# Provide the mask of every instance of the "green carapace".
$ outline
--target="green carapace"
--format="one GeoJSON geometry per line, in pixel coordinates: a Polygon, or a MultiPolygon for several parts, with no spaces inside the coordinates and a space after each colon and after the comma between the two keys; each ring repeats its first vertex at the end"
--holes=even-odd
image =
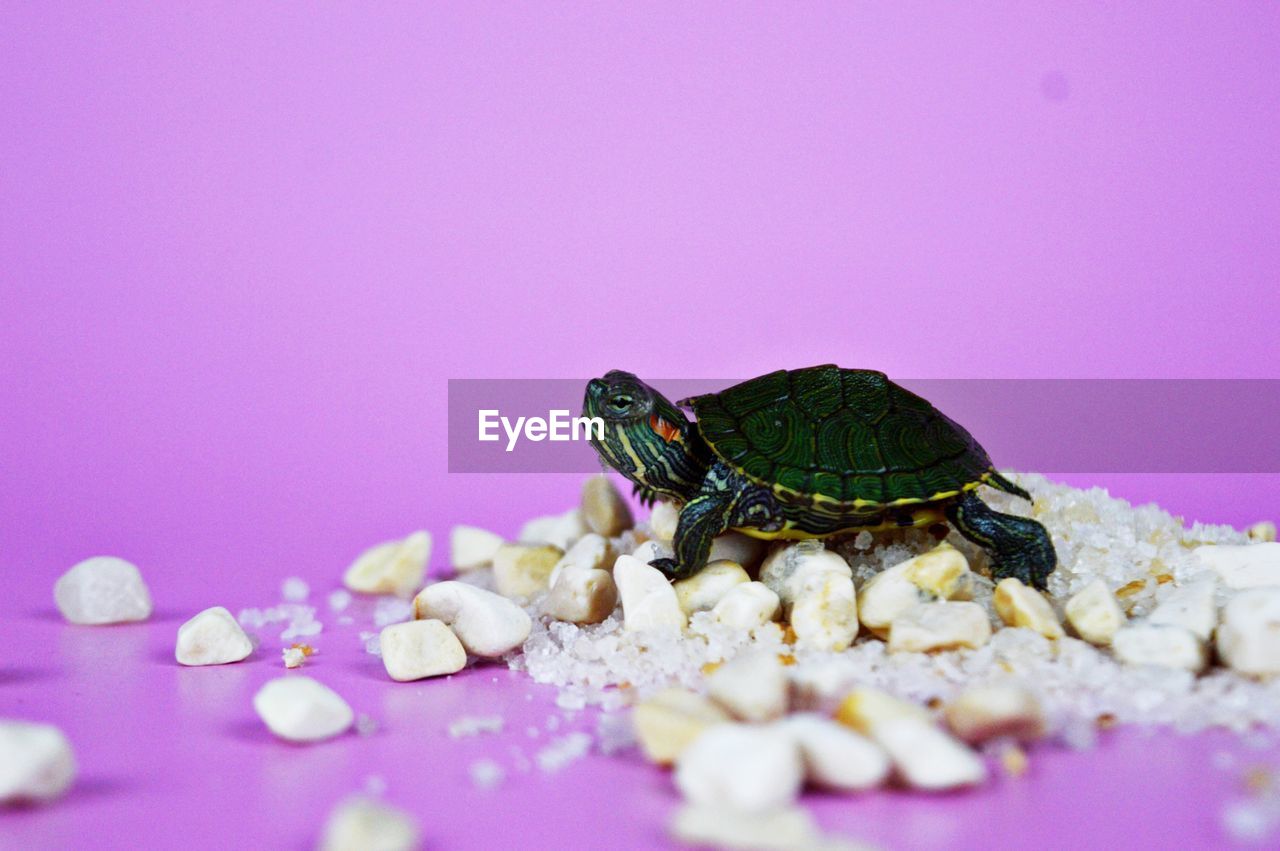
{"type": "Polygon", "coordinates": [[[615,371],[588,383],[583,414],[604,419],[604,438],[591,440],[604,462],[633,482],[643,500],[666,499],[681,507],[672,558],[652,562],[673,580],[693,575],[704,566],[714,537],[732,529],[760,538],[818,538],[857,531],[950,523],[963,535],[988,551],[996,579],[1012,576],[1042,590],[1058,559],[1046,528],[1032,520],[991,510],[977,495],[983,484],[1029,500],[1031,495],[996,472],[987,453],[966,430],[924,400],[874,371],[825,366],[771,373],[716,393],[672,403],[630,373],[615,371]],[[690,422],[680,407],[692,409],[697,422],[690,422]]]}

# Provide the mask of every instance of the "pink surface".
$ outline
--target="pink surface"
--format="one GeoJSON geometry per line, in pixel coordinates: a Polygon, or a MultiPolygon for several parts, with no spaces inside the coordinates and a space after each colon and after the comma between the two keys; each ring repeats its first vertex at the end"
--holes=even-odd
{"type": "MultiPolygon", "coordinates": [[[[369,543],[425,525],[440,537],[462,519],[512,533],[522,518],[569,504],[573,477],[447,476],[443,426],[447,377],[571,377],[618,367],[657,376],[743,375],[828,361],[918,377],[1276,377],[1280,204],[1280,11],[1274,5],[1141,4],[1123,8],[774,5],[357,7],[44,3],[0,8],[0,448],[4,487],[0,502],[0,715],[47,719],[66,728],[80,753],[84,780],[64,802],[0,817],[0,845],[305,846],[331,802],[378,774],[391,800],[416,810],[437,847],[587,845],[586,821],[618,844],[651,845],[674,799],[663,775],[632,760],[589,759],[552,780],[520,775],[486,796],[464,781],[472,756],[534,749],[523,728],[550,713],[548,693],[502,671],[474,670],[450,683],[392,685],[330,615],[313,672],[383,723],[378,735],[297,749],[272,742],[252,718],[248,696],[278,665],[271,653],[224,671],[181,670],[168,661],[175,626],[205,605],[269,605],[288,574],[327,590],[349,558],[369,543]],[[153,624],[100,630],[65,627],[51,610],[51,582],[80,557],[114,552],[140,563],[159,603],[153,624]],[[506,705],[510,730],[497,740],[444,741],[443,724],[506,705]]],[[[897,847],[991,844],[1093,845],[1140,833],[1154,844],[1216,844],[1216,804],[1233,793],[1230,775],[1207,768],[1220,741],[1119,735],[1097,754],[1046,753],[1026,781],[939,800],[894,794],[817,802],[823,823],[897,847]]],[[[1082,477],[1200,519],[1242,523],[1277,513],[1276,477],[1082,477]]]]}

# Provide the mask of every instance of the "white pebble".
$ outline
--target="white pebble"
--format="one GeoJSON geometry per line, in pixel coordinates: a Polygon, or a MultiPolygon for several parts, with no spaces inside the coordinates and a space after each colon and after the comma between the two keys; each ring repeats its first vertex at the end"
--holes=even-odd
{"type": "Polygon", "coordinates": [[[70,743],[58,728],[49,724],[12,720],[0,720],[0,804],[9,804],[52,800],[62,795],[71,785],[76,777],[77,765],[70,743]]]}
{"type": "Polygon", "coordinates": [[[563,550],[555,545],[517,544],[504,544],[496,553],[493,560],[494,580],[498,592],[506,597],[523,599],[528,598],[548,589],[551,572],[564,554],[563,550]]]}
{"type": "Polygon", "coordinates": [[[797,647],[838,652],[848,648],[857,634],[859,626],[855,588],[851,577],[835,570],[823,570],[811,573],[796,594],[790,613],[790,624],[795,634],[797,647]]]}
{"type": "Polygon", "coordinates": [[[215,606],[202,611],[179,627],[176,640],[175,657],[180,664],[190,666],[218,665],[241,661],[252,653],[253,644],[243,629],[226,608],[215,606]]]}
{"type": "Polygon", "coordinates": [[[652,762],[663,765],[672,763],[703,732],[714,725],[729,722],[729,715],[721,707],[705,696],[680,688],[668,688],[640,702],[632,711],[632,722],[636,736],[647,758],[652,762]]]}
{"type": "Polygon", "coordinates": [[[1208,664],[1206,645],[1192,632],[1179,626],[1144,623],[1137,623],[1121,628],[1112,639],[1112,649],[1118,659],[1130,665],[1150,665],[1183,669],[1193,672],[1202,671],[1208,664]]]}
{"type": "Polygon", "coordinates": [[[1115,597],[1102,579],[1095,579],[1068,600],[1063,609],[1067,620],[1079,637],[1092,644],[1102,646],[1110,644],[1116,631],[1124,625],[1126,618],[1115,597]]]}
{"type": "Polygon", "coordinates": [[[543,602],[543,611],[557,620],[580,624],[594,624],[605,620],[616,608],[618,601],[618,593],[615,581],[609,571],[593,568],[581,568],[574,566],[561,571],[550,592],[543,602]]]}
{"type": "Polygon", "coordinates": [[[726,560],[735,562],[749,569],[760,563],[766,547],[766,542],[738,532],[728,532],[713,539],[712,545],[708,557],[708,561],[726,560]]]}
{"type": "Polygon", "coordinates": [[[441,620],[425,619],[388,626],[381,631],[379,638],[380,654],[388,675],[394,680],[403,682],[455,673],[466,666],[466,652],[458,637],[441,620]]]}
{"type": "Polygon", "coordinates": [[[707,677],[708,695],[740,720],[751,722],[763,722],[781,717],[787,712],[789,683],[783,666],[776,654],[766,651],[748,651],[721,665],[707,677]]]}
{"type": "Polygon", "coordinates": [[[961,552],[944,541],[929,551],[904,562],[906,576],[919,589],[934,598],[947,600],[968,598],[972,586],[972,575],[966,558],[961,552]]]}
{"type": "Polygon", "coordinates": [[[887,751],[899,776],[911,787],[928,790],[942,790],[981,783],[986,777],[986,766],[968,747],[937,727],[924,709],[875,689],[859,688],[850,693],[841,704],[837,712],[837,720],[869,737],[887,751]]]}
{"type": "Polygon", "coordinates": [[[309,742],[327,739],[341,734],[350,728],[354,720],[354,713],[345,700],[330,688],[309,677],[290,675],[267,681],[252,698],[255,711],[271,731],[280,738],[294,742],[309,742]]]}
{"type": "Polygon", "coordinates": [[[657,630],[682,630],[687,624],[687,618],[680,606],[674,589],[661,571],[631,556],[619,556],[614,566],[613,574],[622,604],[624,619],[624,628],[628,631],[657,630]]]}
{"type": "Polygon", "coordinates": [[[746,631],[763,625],[773,620],[780,610],[780,600],[777,594],[759,581],[752,581],[732,587],[712,609],[712,613],[717,622],[732,628],[746,631]]]}
{"type": "Polygon", "coordinates": [[[282,660],[285,667],[289,669],[295,669],[300,667],[305,663],[306,653],[299,647],[282,648],[282,660]]]}
{"type": "Polygon", "coordinates": [[[858,791],[876,787],[884,781],[890,769],[890,762],[886,753],[869,739],[824,716],[811,713],[798,713],[785,718],[780,724],[785,731],[794,737],[800,749],[804,763],[806,780],[811,784],[819,787],[844,791],[858,791]]]}
{"type": "Polygon", "coordinates": [[[631,552],[631,556],[645,563],[649,563],[656,559],[669,557],[673,557],[673,552],[670,547],[656,540],[649,540],[641,543],[631,552]]]}
{"type": "Polygon", "coordinates": [[[688,616],[698,612],[712,609],[732,588],[750,581],[750,577],[739,563],[728,561],[715,561],[707,564],[703,569],[693,576],[679,581],[673,585],[682,609],[688,616]]]}
{"type": "Polygon", "coordinates": [[[1242,545],[1208,545],[1197,547],[1193,552],[1200,562],[1216,572],[1227,588],[1240,589],[1280,585],[1280,542],[1262,542],[1242,545]]]}
{"type": "Polygon", "coordinates": [[[615,558],[610,541],[597,533],[591,532],[582,536],[566,551],[553,568],[549,576],[548,586],[554,586],[561,571],[571,566],[589,569],[599,568],[606,569],[611,568],[611,562],[615,558]]]}
{"type": "Polygon", "coordinates": [[[918,603],[927,599],[910,579],[910,562],[903,562],[878,573],[865,582],[859,592],[858,616],[861,624],[874,634],[882,638],[887,638],[894,619],[918,603]]]}
{"type": "Polygon", "coordinates": [[[420,846],[421,836],[415,820],[406,812],[374,799],[363,797],[354,797],[343,802],[333,810],[327,819],[319,846],[319,851],[412,851],[420,846]]]}
{"type": "Polygon", "coordinates": [[[676,810],[669,827],[671,836],[683,846],[727,850],[738,849],[745,851],[795,851],[799,849],[813,849],[817,851],[854,851],[854,846],[848,846],[825,838],[808,810],[800,806],[789,806],[761,812],[746,813],[732,808],[684,804],[676,810]]]}
{"type": "Polygon", "coordinates": [[[590,531],[586,524],[580,509],[576,507],[561,514],[536,518],[525,523],[517,537],[518,542],[526,544],[544,544],[553,546],[563,551],[567,549],[580,537],[590,531]]]}
{"type": "Polygon", "coordinates": [[[696,738],[677,760],[674,781],[686,800],[704,806],[726,807],[747,812],[762,812],[788,805],[795,801],[803,781],[804,768],[799,749],[792,737],[778,727],[727,723],[712,727],[696,738]]]}
{"type": "Polygon", "coordinates": [[[1275,523],[1270,521],[1261,521],[1252,525],[1246,530],[1248,538],[1252,541],[1262,543],[1277,541],[1277,528],[1275,523]]]}
{"type": "Polygon", "coordinates": [[[499,547],[504,543],[503,537],[483,528],[467,525],[456,525],[450,531],[450,556],[451,566],[458,571],[465,571],[480,568],[490,564],[499,547]]]}
{"type": "Polygon", "coordinates": [[[54,587],[55,601],[64,618],[71,623],[86,625],[99,625],[146,620],[151,615],[153,606],[150,593],[137,567],[128,561],[110,556],[99,556],[84,560],[74,566],[57,580],[54,587]]]}
{"type": "Polygon", "coordinates": [[[865,735],[876,725],[883,721],[907,717],[928,722],[930,718],[928,712],[916,704],[901,700],[878,689],[860,687],[849,692],[839,705],[836,716],[839,722],[865,735]]]}
{"type": "Polygon", "coordinates": [[[987,643],[991,636],[991,626],[985,609],[977,603],[960,601],[954,602],[941,601],[918,603],[892,620],[887,649],[891,652],[924,652],[964,647],[976,649],[987,643]]]}
{"type": "Polygon", "coordinates": [[[669,544],[673,541],[678,524],[679,514],[679,508],[669,501],[659,501],[654,504],[649,521],[650,531],[655,539],[669,544]]]}
{"type": "Polygon", "coordinates": [[[996,586],[994,597],[995,609],[1003,621],[1010,626],[1030,629],[1048,638],[1053,639],[1064,637],[1065,633],[1057,616],[1048,600],[1037,590],[1026,585],[1016,578],[1010,577],[1000,581],[996,586]]]}
{"type": "Polygon", "coordinates": [[[782,546],[774,550],[765,558],[759,573],[760,580],[778,595],[785,608],[789,608],[810,578],[826,573],[833,573],[852,578],[852,572],[847,562],[835,552],[826,549],[820,541],[807,540],[782,546]]]}
{"type": "Polygon", "coordinates": [[[1148,619],[1148,623],[1180,626],[1190,631],[1203,641],[1209,641],[1212,637],[1218,618],[1216,599],[1217,582],[1211,574],[1192,581],[1169,594],[1151,613],[1148,619]]]}
{"type": "Polygon", "coordinates": [[[994,738],[1010,737],[1025,741],[1036,739],[1044,735],[1046,720],[1039,702],[1029,690],[1013,685],[983,685],[968,688],[947,705],[945,712],[946,719],[953,732],[962,739],[972,744],[978,744],[994,738]]]}
{"type": "Polygon", "coordinates": [[[617,536],[634,525],[630,509],[610,477],[604,474],[589,477],[584,483],[581,492],[581,513],[588,529],[607,538],[617,536]]]}
{"type": "Polygon", "coordinates": [[[444,581],[429,585],[418,594],[414,601],[414,617],[420,619],[437,619],[450,626],[467,651],[477,656],[490,658],[500,656],[520,646],[529,635],[532,625],[531,617],[521,608],[503,596],[467,583],[456,581],[444,581]]]}
{"type": "Polygon", "coordinates": [[[1237,593],[1224,607],[1222,624],[1218,627],[1217,648],[1222,661],[1237,672],[1248,675],[1264,675],[1280,673],[1280,588],[1258,588],[1237,593]]]}
{"type": "Polygon", "coordinates": [[[411,597],[422,584],[433,543],[430,534],[425,531],[417,531],[401,540],[384,542],[368,549],[359,555],[346,571],[343,578],[344,585],[351,591],[372,594],[392,594],[402,597],[411,597]]]}

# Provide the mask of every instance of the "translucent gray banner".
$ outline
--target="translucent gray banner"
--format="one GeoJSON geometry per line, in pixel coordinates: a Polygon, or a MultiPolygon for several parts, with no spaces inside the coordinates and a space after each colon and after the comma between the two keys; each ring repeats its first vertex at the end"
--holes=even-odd
{"type": "MultiPolygon", "coordinates": [[[[895,379],[899,384],[931,401],[938,409],[965,427],[987,450],[998,467],[1054,473],[1280,473],[1280,379],[895,379]]],[[[448,461],[450,473],[589,472],[601,469],[579,418],[587,379],[451,379],[448,383],[448,461]]],[[[674,400],[731,387],[742,379],[647,379],[646,383],[674,400]]]]}

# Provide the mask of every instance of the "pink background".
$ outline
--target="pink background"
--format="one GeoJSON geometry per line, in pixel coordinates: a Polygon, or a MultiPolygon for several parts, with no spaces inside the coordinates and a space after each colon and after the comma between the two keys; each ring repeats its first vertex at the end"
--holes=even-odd
{"type": "MultiPolygon", "coordinates": [[[[176,624],[205,605],[269,605],[287,574],[328,590],[349,558],[369,543],[425,525],[441,538],[463,519],[512,533],[521,519],[570,504],[578,478],[447,475],[443,407],[448,377],[574,377],[618,367],[656,376],[739,376],[829,361],[912,377],[1278,377],[1275,325],[1280,298],[1280,7],[1270,3],[1048,4],[571,4],[6,4],[0,11],[0,571],[0,714],[57,721],[80,748],[86,782],[60,805],[0,818],[0,834],[38,845],[132,839],[302,846],[329,804],[371,772],[387,776],[392,800],[417,811],[441,847],[490,842],[526,814],[543,819],[528,840],[548,843],[568,826],[538,807],[586,799],[620,842],[650,843],[672,797],[662,776],[634,763],[596,759],[566,771],[567,794],[534,777],[484,799],[470,789],[444,743],[412,736],[404,694],[444,702],[442,720],[527,691],[500,671],[390,691],[353,636],[331,633],[315,670],[378,709],[386,738],[282,753],[248,715],[248,694],[278,666],[270,657],[226,671],[179,671],[166,661],[176,624]],[[68,629],[52,613],[50,584],[71,562],[104,551],[140,563],[159,602],[154,624],[102,631],[68,629]],[[480,828],[435,801],[488,817],[480,828]],[[596,790],[628,789],[619,805],[596,790]]],[[[888,796],[822,803],[823,819],[893,845],[983,842],[973,815],[1008,813],[1010,844],[1043,839],[1036,817],[1061,798],[1063,817],[1126,759],[1156,748],[1169,762],[1143,812],[1204,777],[1207,747],[1163,739],[1089,756],[1059,754],[1027,784],[943,802],[888,796]],[[910,831],[916,815],[952,830],[929,842],[910,831]]],[[[1241,523],[1278,513],[1276,477],[1090,477],[1131,498],[1154,499],[1192,518],[1241,523]]],[[[1202,793],[1206,806],[1167,814],[1169,837],[1213,842],[1213,801],[1230,793],[1225,782],[1202,793]]]]}

